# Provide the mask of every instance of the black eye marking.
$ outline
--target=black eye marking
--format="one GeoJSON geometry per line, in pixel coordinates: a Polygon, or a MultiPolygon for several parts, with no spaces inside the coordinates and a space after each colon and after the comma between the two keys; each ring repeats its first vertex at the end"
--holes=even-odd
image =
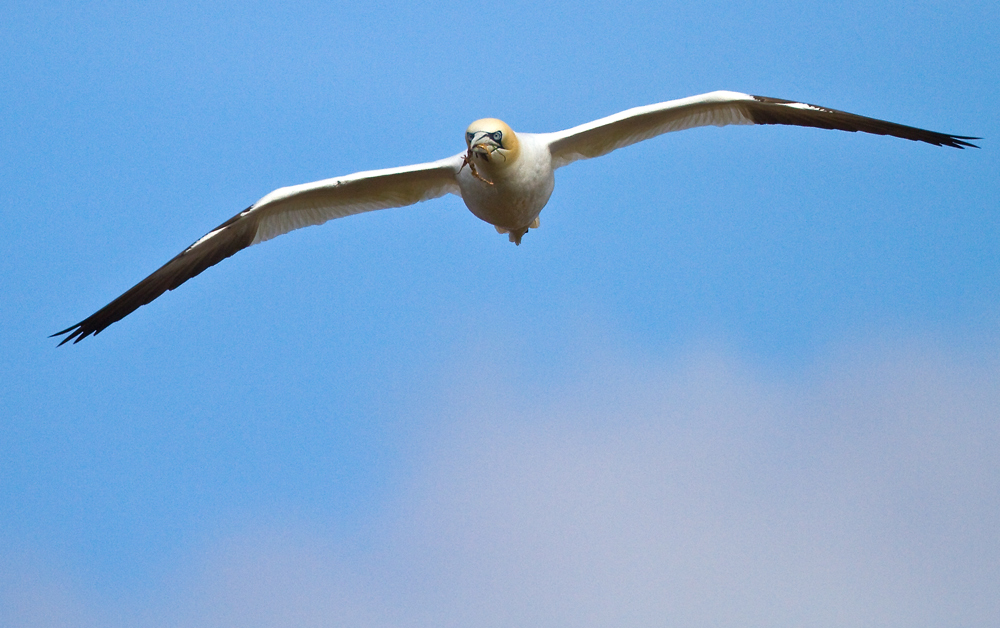
{"type": "Polygon", "coordinates": [[[484,131],[466,132],[467,142],[471,143],[474,141],[476,136],[482,133],[484,136],[488,137],[497,144],[499,148],[505,148],[502,143],[502,131],[497,131],[490,133],[484,131]]]}

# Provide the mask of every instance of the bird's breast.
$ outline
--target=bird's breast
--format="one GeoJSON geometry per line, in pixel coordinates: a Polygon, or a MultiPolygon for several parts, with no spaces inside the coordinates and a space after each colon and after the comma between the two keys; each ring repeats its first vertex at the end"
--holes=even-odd
{"type": "Polygon", "coordinates": [[[517,162],[504,168],[492,168],[479,159],[475,159],[476,173],[468,166],[464,166],[457,177],[463,200],[473,214],[486,222],[511,231],[527,228],[533,222],[547,202],[554,188],[554,174],[547,144],[537,141],[529,134],[518,134],[522,149],[517,162]]]}

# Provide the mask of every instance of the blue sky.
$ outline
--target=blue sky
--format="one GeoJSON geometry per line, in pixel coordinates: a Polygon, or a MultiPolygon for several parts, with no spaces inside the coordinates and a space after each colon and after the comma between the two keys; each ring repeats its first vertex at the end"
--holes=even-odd
{"type": "Polygon", "coordinates": [[[985,625],[1000,615],[1000,252],[1000,162],[996,156],[1000,13],[994,2],[846,3],[561,3],[196,4],[12,2],[0,26],[0,204],[3,213],[0,318],[0,626],[621,625],[985,625]],[[562,129],[625,109],[719,89],[791,98],[939,131],[984,137],[981,150],[958,151],[887,138],[796,128],[708,128],[672,134],[561,170],[540,225],[516,248],[453,198],[343,219],[251,247],[81,344],[59,348],[45,336],[90,315],[210,229],[278,186],[455,155],[469,121],[491,115],[524,132],[562,129]]]}

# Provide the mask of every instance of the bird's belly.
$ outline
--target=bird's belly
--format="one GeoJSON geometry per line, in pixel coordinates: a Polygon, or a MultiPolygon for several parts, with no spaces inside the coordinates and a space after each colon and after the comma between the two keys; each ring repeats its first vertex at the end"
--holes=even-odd
{"type": "Polygon", "coordinates": [[[548,172],[540,172],[535,176],[527,176],[515,177],[508,180],[497,179],[491,185],[480,180],[466,171],[460,174],[459,179],[463,200],[471,212],[480,219],[501,228],[511,231],[526,229],[536,218],[551,196],[554,186],[554,178],[550,169],[548,172]]]}
{"type": "Polygon", "coordinates": [[[547,194],[479,194],[469,195],[463,194],[463,200],[471,212],[480,219],[496,226],[509,230],[516,230],[525,228],[533,222],[545,205],[551,193],[551,189],[547,194]]]}

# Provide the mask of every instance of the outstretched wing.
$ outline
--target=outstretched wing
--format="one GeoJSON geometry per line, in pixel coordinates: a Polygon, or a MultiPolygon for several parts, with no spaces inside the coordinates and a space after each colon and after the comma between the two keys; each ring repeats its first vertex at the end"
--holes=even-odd
{"type": "Polygon", "coordinates": [[[960,148],[977,146],[967,141],[979,138],[934,132],[804,103],[726,91],[715,92],[631,109],[560,132],[546,134],[553,160],[553,167],[557,168],[577,160],[597,157],[615,150],[664,133],[703,126],[723,126],[733,124],[782,124],[886,135],[942,146],[960,148]]]}
{"type": "Polygon", "coordinates": [[[70,341],[77,342],[90,335],[95,334],[139,308],[244,248],[299,228],[321,224],[332,219],[374,210],[405,206],[451,193],[461,195],[455,176],[462,165],[463,154],[429,163],[390,169],[363,172],[320,181],[277,189],[211,231],[143,280],[93,315],[53,336],[67,335],[59,345],[70,341]]]}

